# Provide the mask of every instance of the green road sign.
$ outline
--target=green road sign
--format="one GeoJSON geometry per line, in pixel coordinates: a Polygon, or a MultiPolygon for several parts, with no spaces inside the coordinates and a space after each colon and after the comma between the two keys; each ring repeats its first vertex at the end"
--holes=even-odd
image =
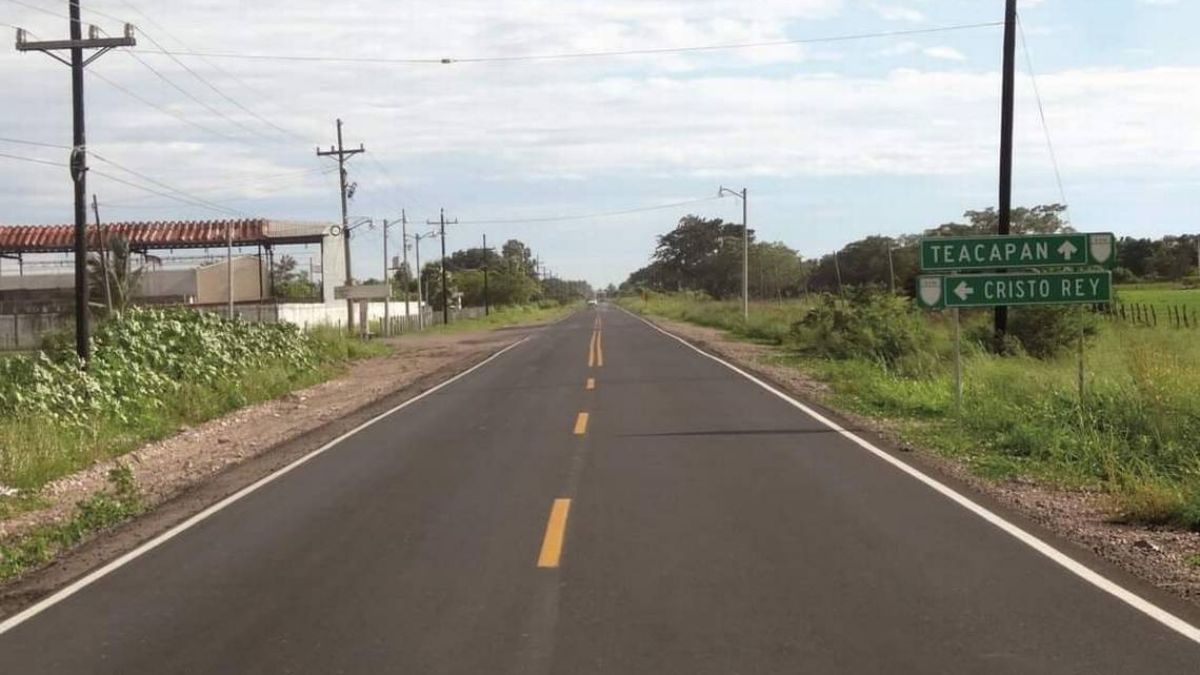
{"type": "Polygon", "coordinates": [[[1075,233],[1071,234],[957,237],[926,237],[921,240],[921,270],[926,271],[984,270],[991,269],[1090,266],[1116,267],[1116,250],[1114,236],[1110,233],[1075,233]]]}
{"type": "Polygon", "coordinates": [[[1059,304],[1098,304],[1111,302],[1112,288],[1111,273],[1106,271],[1079,271],[1060,273],[1018,273],[920,276],[917,283],[917,299],[921,306],[934,309],[1059,304]]]}

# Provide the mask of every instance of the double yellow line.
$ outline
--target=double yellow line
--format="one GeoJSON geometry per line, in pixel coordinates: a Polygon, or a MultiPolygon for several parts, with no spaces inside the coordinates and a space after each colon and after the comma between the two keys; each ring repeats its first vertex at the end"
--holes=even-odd
{"type": "Polygon", "coordinates": [[[602,324],[599,316],[597,316],[594,323],[594,328],[589,348],[588,363],[588,368],[598,367],[602,367],[604,363],[602,339],[602,324]]]}

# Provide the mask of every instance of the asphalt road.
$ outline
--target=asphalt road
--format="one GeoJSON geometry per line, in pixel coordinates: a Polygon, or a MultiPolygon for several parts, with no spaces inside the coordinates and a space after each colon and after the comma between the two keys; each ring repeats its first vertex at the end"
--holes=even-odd
{"type": "Polygon", "coordinates": [[[601,307],[552,326],[467,376],[374,424],[0,635],[0,673],[464,673],[661,674],[804,673],[1200,673],[1200,647],[746,379],[616,309],[601,307]]]}

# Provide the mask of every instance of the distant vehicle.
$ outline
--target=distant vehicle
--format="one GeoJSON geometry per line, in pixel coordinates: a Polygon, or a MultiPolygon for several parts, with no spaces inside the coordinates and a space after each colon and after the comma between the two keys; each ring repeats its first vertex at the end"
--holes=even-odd
{"type": "Polygon", "coordinates": [[[587,303],[589,307],[595,307],[599,304],[597,300],[593,298],[588,300],[587,303]]]}

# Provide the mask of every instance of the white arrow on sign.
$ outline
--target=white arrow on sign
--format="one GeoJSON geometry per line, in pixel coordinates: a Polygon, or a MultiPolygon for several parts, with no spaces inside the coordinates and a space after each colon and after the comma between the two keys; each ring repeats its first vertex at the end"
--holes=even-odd
{"type": "Polygon", "coordinates": [[[1065,259],[1069,261],[1078,250],[1069,240],[1063,243],[1057,250],[1063,257],[1065,259]]]}
{"type": "Polygon", "coordinates": [[[959,285],[954,289],[954,293],[960,298],[960,300],[965,302],[976,291],[964,281],[960,281],[959,285]]]}

